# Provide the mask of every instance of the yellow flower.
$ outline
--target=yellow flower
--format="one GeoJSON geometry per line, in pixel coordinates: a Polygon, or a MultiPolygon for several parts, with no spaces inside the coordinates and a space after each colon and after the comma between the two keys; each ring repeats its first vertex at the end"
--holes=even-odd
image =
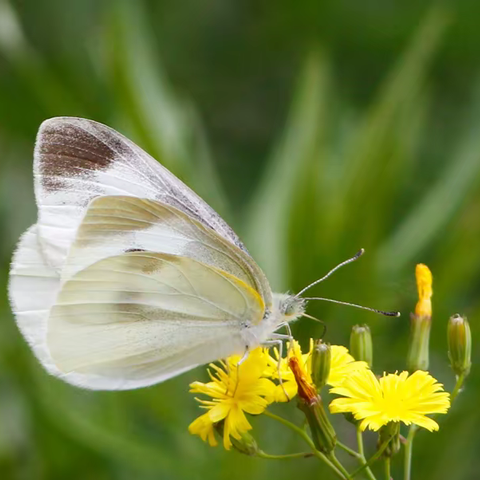
{"type": "Polygon", "coordinates": [[[209,370],[211,381],[207,383],[195,382],[190,385],[191,392],[208,395],[213,400],[205,400],[197,399],[208,411],[189,425],[189,433],[198,435],[213,446],[217,444],[214,435],[214,425],[223,421],[223,444],[228,451],[232,445],[230,436],[240,441],[242,434],[252,428],[246,417],[244,412],[255,415],[260,414],[264,411],[268,404],[266,396],[271,397],[276,385],[270,380],[263,377],[268,364],[269,357],[261,347],[251,351],[246,360],[238,367],[241,356],[233,356],[228,358],[226,363],[221,362],[221,367],[210,363],[210,368],[214,370],[214,374],[209,370]]]}
{"type": "Polygon", "coordinates": [[[268,403],[277,402],[287,402],[296,396],[297,392],[297,383],[288,362],[288,358],[296,358],[300,366],[304,369],[307,380],[312,384],[310,373],[309,365],[310,352],[306,354],[302,354],[301,347],[297,341],[293,340],[292,346],[287,345],[287,351],[290,349],[288,356],[280,360],[280,369],[279,366],[279,354],[277,349],[274,350],[274,357],[268,355],[268,366],[263,375],[275,379],[279,379],[279,372],[283,383],[277,385],[271,395],[267,397],[268,403]]]}
{"type": "Polygon", "coordinates": [[[343,346],[337,346],[335,345],[331,347],[331,367],[327,384],[333,387],[340,386],[348,376],[359,370],[364,370],[368,368],[368,364],[363,361],[357,361],[348,353],[348,349],[343,346]]]}
{"type": "MultiPolygon", "coordinates": [[[[333,345],[331,348],[331,366],[327,384],[333,387],[341,385],[344,379],[353,372],[362,369],[369,368],[365,361],[357,361],[348,353],[348,349],[342,346],[333,345]]],[[[287,358],[282,358],[280,364],[280,373],[283,385],[278,384],[272,396],[266,398],[270,402],[285,402],[290,400],[296,396],[297,392],[297,383],[289,365],[287,358]],[[287,393],[288,397],[286,397],[285,392],[287,393]]],[[[308,353],[303,354],[300,346],[295,339],[289,353],[289,358],[294,357],[298,359],[298,364],[303,367],[305,377],[307,382],[312,383],[311,372],[311,356],[313,349],[313,339],[310,340],[310,349],[308,353]]],[[[265,375],[273,379],[278,379],[278,351],[275,349],[275,357],[269,357],[269,364],[265,375]]]]}
{"type": "Polygon", "coordinates": [[[422,264],[417,264],[415,273],[416,275],[417,286],[419,299],[416,305],[415,311],[415,315],[419,316],[427,317],[431,317],[432,313],[432,309],[431,298],[433,294],[432,285],[432,273],[426,265],[422,264]]]}
{"type": "Polygon", "coordinates": [[[218,443],[215,437],[214,430],[214,425],[210,418],[209,411],[196,419],[190,424],[189,429],[189,433],[199,435],[202,440],[209,443],[211,447],[212,446],[217,446],[218,443]]]}
{"type": "Polygon", "coordinates": [[[346,378],[341,386],[332,389],[331,392],[342,396],[331,402],[330,409],[332,413],[338,413],[351,412],[357,420],[361,420],[360,426],[362,430],[367,428],[376,431],[390,422],[402,422],[407,425],[415,424],[431,431],[439,429],[438,423],[425,415],[436,413],[446,413],[450,405],[449,394],[443,391],[443,386],[425,371],[417,371],[411,375],[404,371],[400,374],[386,374],[378,380],[369,368],[355,372],[346,378]]]}

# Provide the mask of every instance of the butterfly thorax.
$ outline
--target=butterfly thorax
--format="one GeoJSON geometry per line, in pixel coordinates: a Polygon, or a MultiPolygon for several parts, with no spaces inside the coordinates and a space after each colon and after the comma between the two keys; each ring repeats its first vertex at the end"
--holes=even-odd
{"type": "Polygon", "coordinates": [[[248,348],[255,348],[256,346],[264,344],[271,340],[274,332],[283,326],[299,318],[303,313],[305,309],[305,300],[290,294],[280,294],[274,293],[271,308],[267,308],[263,319],[256,325],[250,325],[248,329],[244,333],[245,342],[248,348]]]}

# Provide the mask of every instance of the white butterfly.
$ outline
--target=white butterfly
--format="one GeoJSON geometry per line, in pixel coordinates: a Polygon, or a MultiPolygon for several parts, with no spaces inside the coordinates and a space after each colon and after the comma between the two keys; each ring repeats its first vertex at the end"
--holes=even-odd
{"type": "Polygon", "coordinates": [[[199,197],[165,168],[133,143],[112,129],[90,120],[64,117],[47,120],[40,127],[35,150],[34,173],[38,220],[21,238],[12,263],[9,289],[11,302],[19,328],[48,372],[72,384],[93,389],[131,389],[155,384],[202,364],[245,351],[281,338],[275,331],[304,314],[304,300],[298,296],[272,293],[266,277],[231,228],[199,197]]]}

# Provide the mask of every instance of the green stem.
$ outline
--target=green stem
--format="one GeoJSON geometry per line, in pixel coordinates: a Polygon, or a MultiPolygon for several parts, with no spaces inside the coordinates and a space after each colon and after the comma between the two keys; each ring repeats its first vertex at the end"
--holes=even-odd
{"type": "Polygon", "coordinates": [[[313,455],[309,452],[303,452],[288,454],[278,455],[272,454],[268,454],[262,451],[258,451],[256,454],[257,457],[267,459],[281,460],[286,459],[302,458],[306,458],[313,455]]]}
{"type": "MultiPolygon", "coordinates": [[[[357,438],[358,450],[360,457],[361,464],[364,465],[367,463],[364,453],[364,451],[363,436],[362,431],[358,425],[357,427],[357,432],[356,430],[357,438]]],[[[369,480],[376,480],[376,478],[370,468],[369,466],[365,467],[365,472],[369,480]]]]}
{"type": "Polygon", "coordinates": [[[415,434],[417,430],[417,425],[412,425],[409,430],[409,433],[405,445],[404,468],[404,480],[411,480],[411,472],[412,454],[413,442],[415,434]]]}
{"type": "Polygon", "coordinates": [[[346,445],[342,443],[337,440],[337,441],[336,445],[341,449],[348,453],[350,455],[360,460],[362,459],[362,455],[354,450],[350,448],[346,445]]]}
{"type": "MultiPolygon", "coordinates": [[[[412,425],[409,430],[409,433],[405,444],[404,467],[404,480],[411,480],[411,470],[412,458],[413,442],[416,432],[419,428],[415,425],[412,425]]],[[[460,392],[463,385],[466,375],[462,374],[457,376],[457,380],[454,388],[451,394],[450,399],[451,405],[460,392]]]]}
{"type": "Polygon", "coordinates": [[[388,440],[382,444],[375,454],[364,464],[352,473],[350,474],[350,478],[354,479],[353,478],[365,469],[371,466],[383,453],[389,444],[391,439],[388,440]]]}
{"type": "Polygon", "coordinates": [[[359,426],[358,428],[357,426],[357,432],[356,430],[357,438],[358,450],[360,455],[364,458],[364,453],[363,436],[362,431],[359,426]]]}
{"type": "Polygon", "coordinates": [[[350,476],[348,472],[338,460],[335,455],[333,451],[328,455],[329,460],[337,467],[337,469],[341,471],[343,475],[346,479],[350,479],[350,476]]]}
{"type": "Polygon", "coordinates": [[[453,402],[457,396],[460,392],[463,385],[465,379],[465,375],[464,374],[462,374],[458,376],[457,375],[457,379],[456,384],[453,391],[452,392],[450,400],[450,403],[453,404],[453,402]]]}
{"type": "Polygon", "coordinates": [[[300,436],[309,446],[312,450],[313,455],[322,461],[332,469],[340,479],[344,480],[348,480],[350,478],[344,475],[341,470],[340,470],[321,452],[317,450],[312,440],[306,432],[301,428],[297,426],[291,422],[281,417],[274,414],[267,410],[266,409],[263,413],[267,416],[281,423],[285,426],[289,428],[300,436]]]}
{"type": "Polygon", "coordinates": [[[390,459],[390,457],[385,457],[385,479],[387,480],[391,480],[390,459]]]}

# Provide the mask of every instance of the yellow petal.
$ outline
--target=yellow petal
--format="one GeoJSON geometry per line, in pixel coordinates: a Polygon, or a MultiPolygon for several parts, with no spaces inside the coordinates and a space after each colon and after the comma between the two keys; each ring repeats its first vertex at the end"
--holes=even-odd
{"type": "Polygon", "coordinates": [[[415,309],[415,315],[420,316],[431,317],[432,313],[432,309],[431,298],[433,293],[432,286],[432,276],[431,272],[427,266],[423,264],[418,264],[416,267],[416,276],[418,293],[419,299],[415,309]]]}
{"type": "Polygon", "coordinates": [[[188,429],[189,433],[195,435],[199,435],[203,441],[208,441],[211,446],[217,446],[218,444],[215,438],[213,424],[208,413],[202,415],[196,419],[189,425],[188,429]]]}

